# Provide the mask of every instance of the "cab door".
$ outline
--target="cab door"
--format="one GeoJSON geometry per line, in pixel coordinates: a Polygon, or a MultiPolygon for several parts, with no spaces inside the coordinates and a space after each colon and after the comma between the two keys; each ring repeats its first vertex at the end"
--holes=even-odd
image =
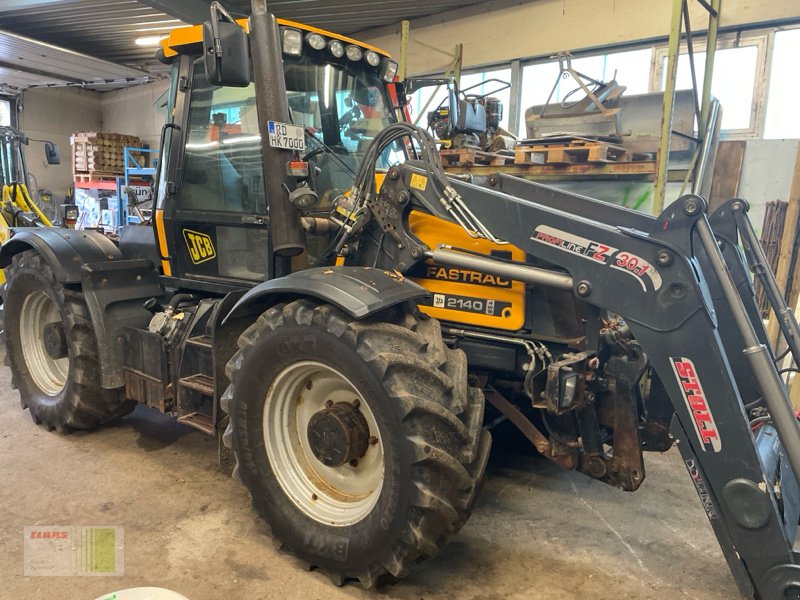
{"type": "Polygon", "coordinates": [[[271,268],[267,208],[264,186],[259,132],[253,85],[243,88],[213,86],[206,80],[202,60],[186,60],[176,103],[176,115],[182,115],[179,135],[180,145],[173,154],[167,187],[169,199],[165,204],[165,226],[170,232],[170,259],[173,277],[180,280],[180,286],[199,289],[240,287],[268,279],[271,268]]]}

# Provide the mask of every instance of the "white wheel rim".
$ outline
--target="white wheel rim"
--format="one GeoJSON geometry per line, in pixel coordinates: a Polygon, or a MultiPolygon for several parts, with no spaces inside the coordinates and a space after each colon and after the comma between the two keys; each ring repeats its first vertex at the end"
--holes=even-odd
{"type": "Polygon", "coordinates": [[[43,392],[50,396],[55,396],[63,390],[67,381],[69,366],[69,357],[56,359],[52,358],[47,351],[44,342],[44,332],[46,324],[63,321],[61,314],[52,298],[43,291],[36,291],[25,298],[21,311],[19,321],[20,341],[23,355],[27,369],[36,386],[43,392]]]}
{"type": "Polygon", "coordinates": [[[287,367],[279,373],[268,390],[263,415],[263,428],[266,448],[271,467],[284,492],[299,509],[311,518],[326,525],[347,526],[359,522],[371,512],[379,498],[384,478],[384,449],[377,423],[368,403],[344,375],[330,367],[316,361],[301,361],[287,367]],[[347,464],[338,467],[329,467],[320,462],[311,450],[307,433],[308,423],[312,416],[325,408],[328,401],[353,403],[356,399],[369,428],[369,435],[377,437],[354,466],[347,464]]]}

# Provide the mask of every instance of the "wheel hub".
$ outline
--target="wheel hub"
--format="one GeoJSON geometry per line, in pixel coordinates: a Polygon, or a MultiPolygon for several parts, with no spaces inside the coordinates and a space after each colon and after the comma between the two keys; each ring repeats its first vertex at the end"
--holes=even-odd
{"type": "Polygon", "coordinates": [[[45,325],[43,329],[43,341],[45,350],[50,357],[55,360],[67,357],[68,353],[68,349],[66,336],[62,322],[53,322],[45,325]]]}
{"type": "Polygon", "coordinates": [[[63,316],[53,298],[44,291],[38,290],[26,296],[21,307],[17,327],[25,365],[35,386],[48,396],[56,396],[65,388],[69,374],[70,364],[67,348],[66,334],[62,325],[63,316]]]}
{"type": "Polygon", "coordinates": [[[384,447],[380,428],[374,412],[374,400],[365,398],[346,376],[330,366],[317,361],[304,360],[292,363],[275,376],[264,403],[263,419],[264,441],[270,466],[282,489],[295,506],[312,519],[327,526],[343,527],[355,524],[371,513],[380,498],[384,480],[384,447]]]}
{"type": "Polygon", "coordinates": [[[310,447],[313,454],[325,466],[335,468],[356,461],[364,455],[368,449],[370,436],[368,423],[356,405],[345,402],[331,403],[331,404],[313,415],[308,423],[307,434],[310,447]]]}

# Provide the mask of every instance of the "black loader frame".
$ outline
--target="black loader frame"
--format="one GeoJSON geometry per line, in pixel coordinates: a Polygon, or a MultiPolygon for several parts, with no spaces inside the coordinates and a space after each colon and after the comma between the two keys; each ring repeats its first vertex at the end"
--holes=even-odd
{"type": "MultiPolygon", "coordinates": [[[[752,270],[760,277],[781,320],[781,328],[796,361],[797,323],[779,293],[747,215],[748,205],[743,199],[730,200],[709,217],[704,199],[694,195],[683,196],[656,218],[542,185],[499,174],[486,178],[481,187],[455,180],[449,182],[475,218],[496,236],[510,241],[530,254],[568,271],[569,279],[555,280],[552,272],[496,262],[444,247],[423,251],[438,264],[457,266],[520,278],[543,285],[571,286],[576,296],[593,305],[620,315],[629,325],[670,399],[676,413],[670,428],[743,596],[779,599],[800,593],[800,568],[793,547],[800,511],[800,496],[797,483],[800,470],[800,429],[770,349],[747,274],[747,265],[737,246],[741,238],[752,270]],[[754,434],[748,409],[765,406],[772,422],[754,434]]],[[[410,179],[426,175],[422,169],[403,164],[390,170],[377,202],[384,207],[396,206],[409,198],[434,213],[445,215],[439,197],[424,194],[410,179]]]]}

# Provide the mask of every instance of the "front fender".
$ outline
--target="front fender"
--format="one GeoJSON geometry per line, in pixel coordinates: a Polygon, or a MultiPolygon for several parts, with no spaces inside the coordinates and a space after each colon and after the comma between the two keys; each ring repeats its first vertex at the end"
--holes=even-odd
{"type": "Polygon", "coordinates": [[[253,312],[253,308],[262,308],[266,300],[277,301],[283,298],[289,298],[307,296],[327,302],[341,309],[354,318],[360,319],[402,302],[428,296],[428,290],[396,273],[369,267],[332,266],[312,268],[297,272],[259,284],[244,294],[225,317],[225,321],[253,312]]]}

